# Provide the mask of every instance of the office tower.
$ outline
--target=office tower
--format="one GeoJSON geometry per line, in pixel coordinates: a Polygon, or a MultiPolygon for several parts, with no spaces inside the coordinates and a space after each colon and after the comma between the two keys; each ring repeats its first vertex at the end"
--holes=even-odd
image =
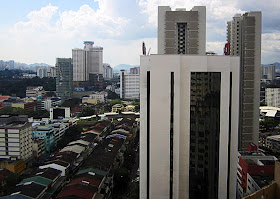
{"type": "Polygon", "coordinates": [[[139,79],[140,81],[139,67],[135,67],[132,71],[131,69],[129,74],[127,71],[123,70],[120,71],[120,98],[129,99],[139,99],[140,95],[140,90],[139,88],[140,84],[139,79]],[[138,70],[138,74],[137,72],[138,70]]]}
{"type": "Polygon", "coordinates": [[[109,64],[105,63],[103,65],[103,76],[104,80],[109,80],[113,78],[113,70],[111,66],[109,64]]]}
{"type": "Polygon", "coordinates": [[[274,80],[276,76],[275,72],[276,70],[275,69],[275,65],[272,64],[267,67],[268,68],[267,71],[267,79],[272,80],[274,80]]]}
{"type": "Polygon", "coordinates": [[[237,149],[238,126],[239,88],[239,58],[226,56],[168,55],[141,56],[140,77],[140,108],[140,128],[141,132],[140,139],[140,198],[172,198],[176,199],[183,198],[230,198],[235,199],[236,191],[237,149]]]}
{"type": "Polygon", "coordinates": [[[0,115],[0,138],[1,136],[0,145],[0,158],[7,159],[13,159],[11,158],[29,160],[32,156],[32,127],[31,123],[28,122],[28,117],[23,115],[19,116],[4,115],[0,115]]]}
{"type": "Polygon", "coordinates": [[[79,87],[94,86],[93,82],[97,81],[101,81],[103,74],[103,47],[93,46],[94,42],[90,41],[84,41],[84,49],[77,49],[77,48],[72,50],[73,66],[73,81],[74,87],[79,87]]]}
{"type": "Polygon", "coordinates": [[[206,41],[206,6],[197,6],[193,7],[189,12],[184,9],[176,9],[176,11],[171,11],[171,8],[168,6],[159,6],[158,9],[158,54],[194,54],[205,55],[206,41]]]}
{"type": "Polygon", "coordinates": [[[56,58],[56,88],[57,96],[62,98],[62,100],[64,100],[72,98],[73,90],[73,68],[72,59],[70,58],[56,58]]]}
{"type": "Polygon", "coordinates": [[[230,47],[229,55],[240,56],[240,111],[239,134],[239,146],[238,146],[240,150],[245,150],[248,143],[252,142],[256,144],[258,143],[259,127],[259,115],[260,93],[260,79],[261,57],[261,47],[262,17],[261,12],[248,12],[242,15],[238,14],[233,17],[233,20],[228,22],[227,35],[227,41],[230,47]]]}

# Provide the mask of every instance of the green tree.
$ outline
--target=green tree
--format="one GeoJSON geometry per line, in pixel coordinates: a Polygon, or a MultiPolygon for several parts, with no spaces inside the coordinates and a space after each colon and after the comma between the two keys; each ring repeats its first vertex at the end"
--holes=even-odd
{"type": "Polygon", "coordinates": [[[94,115],[96,111],[95,110],[93,107],[85,106],[87,107],[84,107],[79,115],[79,117],[82,117],[94,115]]]}
{"type": "Polygon", "coordinates": [[[269,130],[274,129],[278,124],[279,123],[275,120],[271,118],[266,118],[260,121],[260,127],[261,129],[265,129],[266,131],[269,130]]]}
{"type": "Polygon", "coordinates": [[[110,102],[110,106],[114,106],[116,104],[121,104],[122,103],[120,99],[115,99],[110,102]]]}

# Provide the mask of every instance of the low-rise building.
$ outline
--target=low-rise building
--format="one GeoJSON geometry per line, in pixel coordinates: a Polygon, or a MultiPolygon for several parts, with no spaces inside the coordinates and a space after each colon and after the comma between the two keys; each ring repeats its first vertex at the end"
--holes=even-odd
{"type": "Polygon", "coordinates": [[[267,136],[266,141],[266,147],[272,150],[272,151],[279,152],[280,152],[280,135],[273,135],[271,136],[267,136]]]}
{"type": "Polygon", "coordinates": [[[57,119],[70,118],[70,107],[53,107],[55,108],[50,108],[50,119],[52,120],[57,119]]]}
{"type": "Polygon", "coordinates": [[[43,86],[39,86],[33,87],[34,86],[30,86],[26,88],[26,97],[32,97],[37,98],[39,96],[43,96],[45,92],[43,88],[43,86]]]}
{"type": "Polygon", "coordinates": [[[274,163],[276,159],[277,161],[276,157],[272,156],[266,156],[262,153],[258,152],[240,152],[238,159],[237,183],[237,199],[242,198],[250,194],[258,189],[262,188],[261,186],[266,183],[264,183],[260,182],[257,176],[264,176],[263,180],[268,177],[274,176],[274,163]]]}
{"type": "Polygon", "coordinates": [[[43,140],[44,140],[45,150],[45,152],[50,153],[51,149],[55,146],[55,139],[54,128],[50,125],[38,125],[34,126],[32,131],[33,137],[33,138],[37,138],[43,140]]]}
{"type": "Polygon", "coordinates": [[[92,98],[88,97],[83,97],[82,99],[82,103],[85,104],[85,103],[90,104],[94,104],[95,105],[99,103],[99,99],[92,98]]]}
{"type": "Polygon", "coordinates": [[[121,104],[116,104],[112,106],[112,112],[118,113],[116,112],[123,111],[124,110],[124,106],[121,104]]]}
{"type": "Polygon", "coordinates": [[[39,139],[38,137],[34,137],[33,140],[33,156],[37,158],[41,157],[44,154],[45,150],[45,140],[43,139],[39,139]]]}
{"type": "Polygon", "coordinates": [[[27,111],[35,111],[36,109],[36,105],[35,101],[31,102],[18,102],[12,103],[11,107],[17,108],[21,108],[27,111]]]}

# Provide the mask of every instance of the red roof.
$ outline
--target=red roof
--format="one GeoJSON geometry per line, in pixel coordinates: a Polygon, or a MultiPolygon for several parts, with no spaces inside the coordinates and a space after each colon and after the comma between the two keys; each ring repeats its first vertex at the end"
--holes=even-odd
{"type": "Polygon", "coordinates": [[[91,190],[80,188],[82,187],[72,186],[67,186],[58,196],[57,198],[61,198],[69,196],[76,196],[87,199],[92,199],[94,195],[96,192],[91,190]]]}
{"type": "Polygon", "coordinates": [[[0,95],[0,101],[5,100],[11,97],[12,96],[4,96],[0,95]]]}

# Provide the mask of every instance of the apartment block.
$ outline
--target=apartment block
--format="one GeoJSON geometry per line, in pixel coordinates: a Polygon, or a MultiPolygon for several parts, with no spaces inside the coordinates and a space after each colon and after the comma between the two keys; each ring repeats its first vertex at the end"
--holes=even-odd
{"type": "Polygon", "coordinates": [[[259,115],[260,93],[260,82],[261,60],[261,44],[262,22],[262,12],[248,12],[242,15],[237,13],[234,17],[232,21],[227,22],[228,25],[227,30],[227,41],[226,48],[228,44],[230,49],[227,54],[234,56],[240,56],[240,111],[239,142],[239,150],[245,150],[248,143],[252,142],[256,144],[258,143],[259,126],[259,115]]]}
{"type": "Polygon", "coordinates": [[[265,101],[268,107],[269,106],[276,107],[280,108],[280,88],[266,88],[265,93],[265,101]]]}
{"type": "Polygon", "coordinates": [[[190,11],[186,11],[186,9],[177,9],[173,12],[169,6],[159,6],[158,9],[158,54],[194,54],[205,55],[206,49],[206,6],[197,6],[193,7],[190,11]]]}
{"type": "Polygon", "coordinates": [[[139,99],[140,92],[139,87],[140,85],[139,80],[140,82],[139,66],[137,70],[137,68],[134,68],[129,74],[127,71],[123,70],[120,71],[120,98],[131,99],[139,99]]]}
{"type": "Polygon", "coordinates": [[[32,157],[32,128],[31,123],[28,122],[28,120],[27,116],[17,116],[5,115],[1,115],[0,118],[0,158],[7,159],[22,159],[26,161],[27,160],[32,157]]]}

